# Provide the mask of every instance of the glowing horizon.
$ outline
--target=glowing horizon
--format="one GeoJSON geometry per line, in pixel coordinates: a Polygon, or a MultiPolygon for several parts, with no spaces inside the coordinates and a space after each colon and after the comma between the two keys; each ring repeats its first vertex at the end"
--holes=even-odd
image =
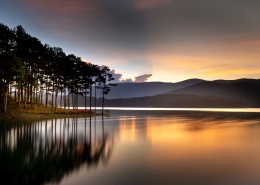
{"type": "Polygon", "coordinates": [[[73,54],[85,60],[98,65],[106,65],[113,69],[117,80],[134,80],[137,76],[150,75],[138,80],[149,81],[175,82],[193,78],[198,78],[208,80],[249,78],[260,79],[260,28],[259,21],[260,13],[258,9],[260,3],[252,0],[244,1],[228,0],[223,3],[214,1],[202,0],[195,2],[191,0],[129,0],[124,2],[117,0],[106,1],[82,0],[68,1],[54,0],[50,1],[28,0],[12,1],[1,2],[0,11],[0,21],[10,27],[22,25],[29,34],[38,38],[44,43],[63,48],[66,54],[73,54]]]}

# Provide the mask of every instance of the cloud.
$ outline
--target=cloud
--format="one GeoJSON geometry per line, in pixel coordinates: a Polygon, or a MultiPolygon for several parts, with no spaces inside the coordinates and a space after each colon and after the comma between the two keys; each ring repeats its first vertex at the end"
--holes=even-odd
{"type": "Polygon", "coordinates": [[[87,27],[89,28],[92,20],[102,19],[104,16],[104,12],[102,6],[97,2],[93,0],[75,0],[71,1],[59,0],[22,0],[18,2],[20,6],[24,7],[28,15],[32,16],[35,21],[44,28],[45,31],[48,31],[59,38],[65,39],[69,38],[74,39],[81,35],[82,40],[82,34],[86,34],[87,29],[85,28],[87,27]]]}
{"type": "Polygon", "coordinates": [[[114,78],[113,83],[120,83],[121,82],[122,74],[118,73],[116,73],[114,69],[109,72],[112,74],[113,78],[114,78]]]}
{"type": "Polygon", "coordinates": [[[142,75],[135,77],[135,82],[146,82],[148,79],[149,78],[153,75],[151,74],[145,74],[143,75],[142,75]]]}
{"type": "Polygon", "coordinates": [[[67,1],[61,0],[43,0],[45,1],[39,0],[22,0],[22,2],[31,7],[38,10],[46,11],[46,12],[58,14],[63,15],[80,15],[93,12],[97,10],[97,7],[94,1],[86,0],[88,1],[82,0],[67,1]]]}
{"type": "Polygon", "coordinates": [[[134,4],[134,8],[138,10],[141,10],[150,9],[162,6],[168,4],[172,2],[172,0],[139,0],[134,4]]]}
{"type": "MultiPolygon", "coordinates": [[[[122,76],[124,76],[120,73],[115,73],[117,72],[113,69],[111,70],[110,71],[111,75],[112,73],[113,79],[114,77],[113,83],[131,83],[135,82],[138,83],[143,82],[147,82],[147,80],[153,75],[151,74],[146,74],[135,77],[135,80],[133,80],[130,78],[122,79],[122,76]]],[[[101,69],[105,66],[103,65],[99,67],[101,68],[99,69],[101,69]]]]}
{"type": "Polygon", "coordinates": [[[123,79],[118,82],[125,83],[136,83],[147,82],[148,78],[149,78],[153,75],[151,74],[146,74],[142,75],[135,77],[135,80],[133,80],[130,78],[123,79]]]}
{"type": "Polygon", "coordinates": [[[259,47],[260,45],[260,40],[256,39],[258,40],[249,40],[236,43],[236,46],[241,47],[259,47]]]}
{"type": "MultiPolygon", "coordinates": [[[[113,69],[112,69],[108,72],[113,75],[111,76],[115,79],[111,82],[116,83],[121,83],[122,81],[122,74],[120,73],[115,73],[117,72],[113,69]]],[[[106,66],[104,65],[100,66],[99,65],[100,69],[102,69],[106,66]]]]}
{"type": "Polygon", "coordinates": [[[121,82],[128,83],[133,83],[134,82],[131,78],[127,78],[127,79],[121,81],[121,82]]]}

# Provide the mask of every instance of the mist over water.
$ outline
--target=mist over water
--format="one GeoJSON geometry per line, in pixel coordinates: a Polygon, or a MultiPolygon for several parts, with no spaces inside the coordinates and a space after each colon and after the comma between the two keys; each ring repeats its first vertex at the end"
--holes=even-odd
{"type": "Polygon", "coordinates": [[[91,118],[68,118],[48,120],[24,125],[13,125],[1,123],[0,134],[0,162],[1,178],[10,184],[66,184],[95,184],[99,185],[108,184],[153,184],[171,184],[188,185],[192,184],[207,185],[221,185],[226,184],[233,185],[252,185],[260,183],[260,147],[260,117],[258,113],[246,115],[242,113],[231,113],[227,114],[219,113],[177,113],[173,111],[145,111],[111,110],[110,116],[91,118]]]}
{"type": "MultiPolygon", "coordinates": [[[[125,110],[134,111],[138,110],[145,111],[186,111],[203,112],[235,112],[250,113],[254,112],[256,113],[260,113],[260,108],[151,108],[143,107],[145,108],[139,107],[104,107],[105,110],[125,110]]],[[[97,111],[98,110],[102,109],[102,107],[96,107],[97,111]]],[[[79,109],[85,109],[85,107],[79,107],[79,109]]],[[[92,107],[92,110],[96,109],[92,107]]],[[[74,107],[70,107],[71,109],[74,107]]],[[[86,108],[89,109],[89,107],[86,108]]]]}

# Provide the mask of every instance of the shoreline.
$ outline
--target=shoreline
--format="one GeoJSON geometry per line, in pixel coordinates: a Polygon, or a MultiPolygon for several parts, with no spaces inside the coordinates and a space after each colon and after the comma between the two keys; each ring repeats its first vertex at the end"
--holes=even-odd
{"type": "Polygon", "coordinates": [[[16,122],[17,123],[28,123],[36,121],[44,120],[48,119],[63,118],[72,118],[87,117],[102,116],[101,114],[97,114],[93,113],[89,114],[85,113],[57,113],[53,112],[55,113],[27,113],[9,114],[1,114],[0,117],[0,125],[1,123],[1,122],[8,123],[16,122]]]}
{"type": "Polygon", "coordinates": [[[16,104],[12,104],[8,109],[6,113],[0,113],[0,123],[10,123],[14,122],[19,123],[27,123],[35,121],[50,119],[59,118],[66,118],[71,117],[69,118],[83,117],[87,117],[102,116],[102,114],[100,113],[96,113],[87,109],[88,110],[76,109],[67,109],[59,108],[55,111],[52,110],[51,106],[47,106],[47,107],[42,105],[36,106],[29,106],[25,109],[21,108],[22,107],[16,104]]]}

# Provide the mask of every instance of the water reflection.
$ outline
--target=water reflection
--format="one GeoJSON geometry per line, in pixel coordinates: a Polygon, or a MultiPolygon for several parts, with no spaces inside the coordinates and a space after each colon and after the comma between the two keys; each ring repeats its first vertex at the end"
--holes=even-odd
{"type": "Polygon", "coordinates": [[[90,176],[87,182],[91,182],[95,184],[169,184],[188,185],[192,184],[207,185],[221,185],[223,184],[236,185],[260,184],[260,172],[259,174],[260,162],[259,158],[260,152],[260,115],[230,114],[172,114],[168,112],[163,114],[157,114],[146,112],[135,114],[136,113],[123,112],[122,114],[118,113],[113,117],[106,120],[106,123],[110,122],[118,126],[117,134],[115,138],[117,144],[108,171],[106,172],[113,181],[93,179],[90,176]]]}
{"type": "Polygon", "coordinates": [[[9,184],[58,184],[67,185],[71,184],[112,185],[141,185],[145,184],[154,185],[167,184],[190,185],[221,185],[225,184],[232,185],[253,185],[260,184],[260,159],[260,115],[256,115],[211,113],[207,114],[173,114],[169,112],[160,113],[152,112],[120,112],[113,115],[113,111],[110,116],[103,119],[99,118],[90,120],[86,118],[74,119],[61,119],[44,121],[29,125],[19,125],[15,127],[9,127],[7,123],[1,128],[0,139],[0,162],[1,178],[10,182],[9,184]]]}
{"type": "Polygon", "coordinates": [[[8,184],[43,184],[47,182],[60,182],[62,178],[72,172],[85,166],[88,168],[97,166],[100,162],[107,163],[110,158],[113,147],[113,140],[105,131],[103,122],[97,124],[97,123],[90,118],[84,118],[80,119],[76,118],[66,118],[62,119],[58,119],[42,121],[33,124],[19,125],[12,127],[9,124],[1,125],[0,140],[0,172],[2,182],[8,182],[8,184]]]}

